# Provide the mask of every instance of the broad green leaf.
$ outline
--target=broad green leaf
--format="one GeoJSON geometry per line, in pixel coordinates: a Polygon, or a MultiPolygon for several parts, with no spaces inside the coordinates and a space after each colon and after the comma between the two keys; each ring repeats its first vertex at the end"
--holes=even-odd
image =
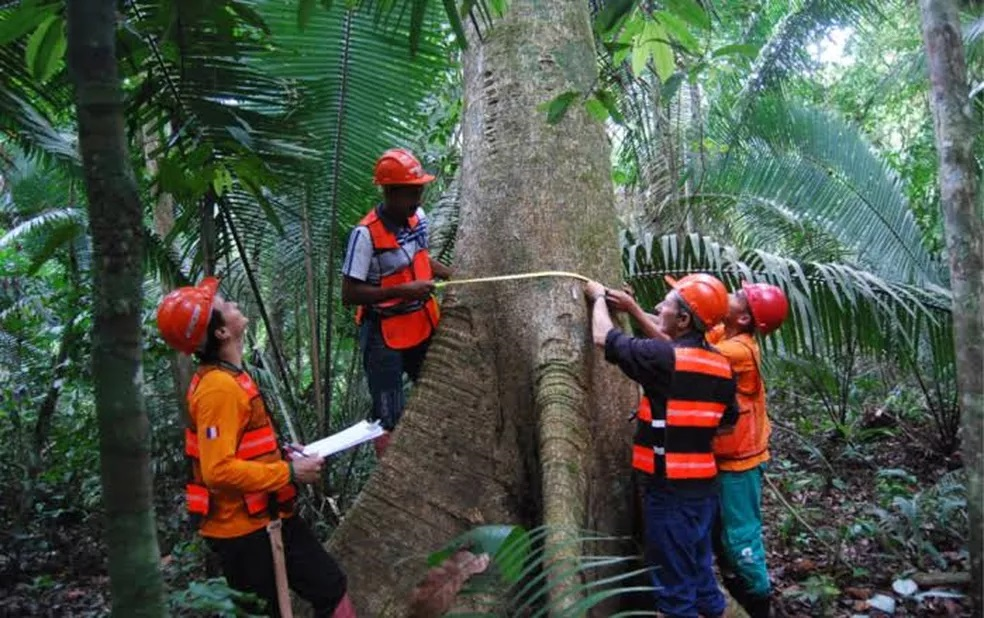
{"type": "Polygon", "coordinates": [[[491,9],[494,16],[499,17],[503,16],[508,8],[509,0],[488,0],[491,9]]]}
{"type": "Polygon", "coordinates": [[[665,102],[670,101],[676,94],[686,75],[683,71],[677,71],[666,80],[660,93],[661,99],[665,102]]]}
{"type": "Polygon", "coordinates": [[[25,51],[25,60],[28,70],[35,79],[43,82],[52,74],[57,66],[57,62],[63,57],[67,44],[64,31],[64,22],[58,15],[51,15],[35,29],[28,41],[25,51]]]}
{"type": "Polygon", "coordinates": [[[710,18],[702,7],[694,0],[666,0],[667,9],[687,22],[702,29],[710,29],[711,25],[710,18]]]}
{"type": "Polygon", "coordinates": [[[675,70],[675,63],[673,51],[669,44],[664,42],[667,38],[667,34],[661,25],[654,22],[647,28],[653,35],[649,43],[655,69],[658,76],[663,83],[672,75],[675,70]]]}
{"type": "Polygon", "coordinates": [[[695,54],[699,52],[700,45],[697,39],[690,31],[688,24],[675,15],[666,11],[658,11],[653,15],[663,26],[672,39],[678,43],[688,51],[695,54]]]}
{"type": "Polygon", "coordinates": [[[0,20],[0,45],[6,45],[20,38],[35,29],[49,18],[56,11],[56,5],[50,4],[43,6],[38,6],[34,3],[24,2],[14,10],[6,14],[4,18],[0,20]]]}
{"type": "Polygon", "coordinates": [[[593,96],[584,103],[586,109],[591,116],[597,120],[603,122],[609,118],[609,112],[603,103],[593,96]]]}
{"type": "Polygon", "coordinates": [[[618,103],[614,95],[609,91],[605,89],[599,89],[593,95],[604,105],[612,119],[619,124],[624,124],[625,119],[618,107],[618,103]]]}
{"type": "Polygon", "coordinates": [[[757,45],[749,44],[731,44],[719,48],[713,51],[711,55],[716,58],[731,55],[741,55],[753,60],[758,54],[759,48],[757,45]]]}
{"type": "Polygon", "coordinates": [[[227,191],[232,189],[234,184],[232,176],[226,167],[220,165],[216,169],[213,175],[212,184],[213,189],[218,197],[222,197],[227,191]]]}
{"type": "Polygon", "coordinates": [[[641,76],[645,70],[651,54],[649,46],[644,41],[644,34],[636,35],[631,54],[631,66],[632,72],[636,77],[641,76]]]}
{"type": "Polygon", "coordinates": [[[547,124],[555,124],[563,118],[571,104],[575,101],[577,97],[581,96],[579,92],[575,91],[568,91],[561,94],[549,101],[538,106],[539,111],[547,110],[547,124]]]}
{"type": "Polygon", "coordinates": [[[460,549],[466,549],[477,554],[485,553],[491,557],[505,579],[511,583],[517,582],[530,555],[532,545],[529,534],[523,527],[510,525],[489,525],[474,528],[451,540],[443,549],[428,556],[427,565],[433,567],[439,565],[460,549]]]}
{"type": "Polygon", "coordinates": [[[598,14],[595,20],[595,31],[602,35],[609,33],[622,19],[632,11],[638,0],[609,0],[598,14]]]}

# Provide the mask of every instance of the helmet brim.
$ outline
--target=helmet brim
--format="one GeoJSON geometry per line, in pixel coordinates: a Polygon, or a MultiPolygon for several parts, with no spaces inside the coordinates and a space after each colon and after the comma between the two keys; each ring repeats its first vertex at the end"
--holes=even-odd
{"type": "Polygon", "coordinates": [[[677,279],[668,275],[664,275],[664,280],[671,288],[676,289],[678,281],[677,279]]]}
{"type": "Polygon", "coordinates": [[[419,178],[408,180],[402,180],[398,182],[376,182],[374,183],[380,186],[418,186],[428,184],[436,179],[435,175],[425,174],[419,178]]]}

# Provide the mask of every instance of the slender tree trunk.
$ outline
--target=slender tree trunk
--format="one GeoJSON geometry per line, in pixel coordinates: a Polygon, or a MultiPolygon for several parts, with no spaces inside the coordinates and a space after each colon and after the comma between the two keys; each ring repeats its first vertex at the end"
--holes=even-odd
{"type": "MultiPolygon", "coordinates": [[[[182,419],[186,424],[191,422],[190,415],[187,404],[186,393],[191,381],[194,370],[190,357],[180,353],[172,352],[170,362],[170,367],[175,397],[182,414],[182,419]]],[[[156,233],[162,240],[166,239],[173,229],[174,225],[174,203],[173,196],[162,191],[157,197],[153,212],[154,229],[156,233]]],[[[152,178],[157,177],[159,166],[156,156],[159,156],[160,138],[159,133],[149,127],[145,127],[143,133],[144,156],[147,170],[152,178]]],[[[163,283],[165,293],[171,289],[167,284],[163,283]]]]}
{"type": "MultiPolygon", "coordinates": [[[[316,302],[314,267],[314,252],[309,215],[311,191],[309,186],[305,191],[301,220],[304,251],[304,260],[306,276],[305,286],[307,314],[310,332],[310,359],[314,393],[314,408],[317,421],[317,437],[325,436],[329,418],[329,414],[323,403],[322,377],[320,359],[320,342],[317,335],[318,317],[316,302]]],[[[300,329],[300,325],[296,324],[295,328],[300,329]]],[[[297,378],[300,379],[300,371],[297,378]]]]}
{"type": "Polygon", "coordinates": [[[967,473],[967,498],[970,526],[969,538],[974,597],[978,615],[984,612],[982,557],[984,533],[982,478],[984,474],[984,383],[982,345],[984,334],[980,300],[984,292],[984,256],[984,233],[978,191],[979,170],[972,150],[980,135],[979,122],[972,116],[957,1],[953,0],[920,0],[924,41],[926,45],[937,148],[940,160],[939,173],[946,242],[950,268],[958,387],[963,418],[962,455],[967,473]]]}
{"type": "Polygon", "coordinates": [[[127,153],[122,97],[115,50],[116,2],[109,0],[71,0],[68,5],[68,57],[75,85],[79,134],[93,243],[94,317],[92,344],[93,375],[100,436],[101,471],[113,609],[115,616],[166,616],[152,497],[149,426],[142,395],[141,328],[143,270],[142,210],[127,153]]]}
{"type": "MultiPolygon", "coordinates": [[[[354,598],[365,615],[400,615],[401,603],[423,568],[423,557],[460,532],[482,523],[548,524],[554,529],[546,548],[555,561],[574,562],[583,550],[577,543],[561,548],[579,527],[620,535],[630,532],[629,447],[631,428],[625,420],[634,403],[633,389],[591,346],[587,311],[580,282],[561,278],[460,288],[445,298],[443,318],[418,384],[385,458],[333,537],[332,546],[346,566],[354,598]]],[[[516,0],[484,41],[473,40],[465,61],[465,99],[461,221],[456,249],[456,269],[462,277],[557,269],[575,271],[616,285],[620,272],[608,144],[603,128],[575,104],[561,124],[550,127],[536,106],[567,90],[590,90],[597,76],[588,4],[566,0],[516,0]]],[[[579,576],[553,579],[557,609],[576,601],[576,594],[563,598],[579,576]]]]}

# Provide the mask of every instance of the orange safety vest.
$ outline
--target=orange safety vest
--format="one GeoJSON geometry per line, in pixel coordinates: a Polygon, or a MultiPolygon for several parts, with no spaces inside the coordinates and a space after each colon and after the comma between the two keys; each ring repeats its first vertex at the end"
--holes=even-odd
{"type": "Polygon", "coordinates": [[[669,480],[709,480],[716,477],[717,469],[712,444],[714,436],[730,401],[732,372],[726,358],[714,350],[695,347],[676,347],[674,374],[668,391],[664,393],[651,393],[642,397],[636,414],[637,428],[632,451],[632,465],[634,469],[651,476],[660,476],[669,480]]]}
{"type": "Polygon", "coordinates": [[[770,459],[768,448],[771,432],[771,428],[766,409],[766,394],[760,370],[761,364],[758,344],[751,335],[744,333],[719,343],[723,354],[728,357],[728,350],[733,346],[742,346],[751,358],[751,362],[737,362],[729,358],[737,378],[737,401],[739,408],[739,420],[733,432],[715,437],[714,448],[720,469],[732,472],[739,472],[751,469],[770,459]]]}
{"type": "MultiPolygon", "coordinates": [[[[265,406],[260,390],[247,373],[242,370],[234,379],[247,395],[251,407],[259,409],[262,413],[254,415],[239,438],[235,455],[239,459],[263,462],[282,461],[273,425],[265,406]]],[[[202,478],[197,430],[193,424],[185,429],[185,455],[191,460],[192,480],[186,486],[187,511],[194,517],[207,517],[210,510],[210,493],[202,478]]],[[[243,494],[244,507],[250,517],[269,516],[287,516],[292,512],[297,490],[292,482],[275,492],[256,492],[243,494]]],[[[214,366],[205,366],[198,370],[192,380],[187,393],[187,399],[190,406],[192,396],[206,373],[220,369],[214,366]]]]}
{"type": "MultiPolygon", "coordinates": [[[[356,312],[356,324],[361,324],[366,312],[370,310],[379,315],[382,336],[386,346],[397,351],[415,347],[428,339],[439,322],[439,309],[435,298],[431,297],[423,303],[394,299],[380,303],[370,308],[361,305],[356,312]]],[[[409,263],[391,272],[381,272],[381,287],[390,287],[418,280],[429,280],[433,278],[428,249],[418,249],[409,259],[409,263]]],[[[368,229],[375,253],[402,249],[395,234],[388,229],[375,208],[358,223],[368,229]]],[[[411,230],[417,227],[420,218],[415,214],[407,221],[411,230]]]]}

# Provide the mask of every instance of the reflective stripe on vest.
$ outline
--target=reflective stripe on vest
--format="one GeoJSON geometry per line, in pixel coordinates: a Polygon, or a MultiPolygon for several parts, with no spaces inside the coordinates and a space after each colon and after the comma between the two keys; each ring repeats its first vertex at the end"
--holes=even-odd
{"type": "MultiPolygon", "coordinates": [[[[267,426],[258,429],[245,432],[240,441],[236,451],[235,456],[240,459],[249,460],[277,450],[276,436],[271,426],[267,426]]],[[[194,459],[200,459],[199,436],[189,428],[185,429],[185,454],[194,459]]]]}
{"type": "Polygon", "coordinates": [[[665,455],[666,475],[668,479],[714,478],[718,471],[713,453],[681,453],[667,452],[665,455]]]}
{"type": "Polygon", "coordinates": [[[637,470],[650,474],[655,474],[656,465],[655,462],[655,453],[653,448],[635,444],[637,445],[633,445],[632,456],[632,467],[637,470]]]}
{"type": "Polygon", "coordinates": [[[676,355],[675,370],[679,372],[686,372],[697,373],[730,379],[733,374],[728,360],[721,353],[695,348],[676,348],[676,355]]]}
{"type": "MultiPolygon", "coordinates": [[[[268,424],[262,427],[244,432],[239,441],[235,454],[236,459],[251,460],[277,452],[277,439],[272,424],[268,424]]],[[[186,485],[186,501],[188,512],[194,515],[207,516],[210,503],[210,492],[204,485],[192,482],[186,485]]],[[[243,499],[247,511],[250,516],[268,514],[270,493],[264,491],[244,494],[243,499]]],[[[259,388],[246,372],[241,372],[235,378],[236,383],[245,393],[250,401],[262,396],[259,388]]],[[[185,428],[185,455],[197,462],[200,458],[200,446],[197,433],[190,428],[185,428]]],[[[275,492],[276,501],[280,504],[287,504],[296,497],[296,489],[293,483],[289,483],[275,492]]],[[[191,382],[187,395],[190,404],[191,398],[201,381],[201,374],[196,373],[191,382]]]]}
{"type": "Polygon", "coordinates": [[[720,403],[695,401],[669,400],[666,407],[666,427],[700,427],[717,428],[725,410],[726,406],[720,403]]]}
{"type": "Polygon", "coordinates": [[[632,452],[632,465],[635,470],[651,475],[659,475],[671,480],[698,480],[715,478],[717,470],[712,444],[713,438],[729,403],[720,400],[728,390],[721,390],[724,381],[732,380],[732,371],[726,358],[718,352],[702,348],[676,347],[675,352],[675,376],[690,374],[684,379],[674,379],[666,393],[667,399],[664,405],[654,406],[648,396],[641,397],[636,414],[638,426],[632,452]]]}
{"type": "Polygon", "coordinates": [[[208,490],[203,486],[192,483],[186,484],[186,499],[188,512],[194,515],[207,516],[209,509],[210,500],[208,490]]]}

